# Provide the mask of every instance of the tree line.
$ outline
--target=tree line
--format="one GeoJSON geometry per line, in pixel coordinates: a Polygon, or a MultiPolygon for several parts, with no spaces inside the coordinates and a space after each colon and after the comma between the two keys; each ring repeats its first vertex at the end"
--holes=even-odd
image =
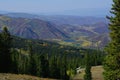
{"type": "Polygon", "coordinates": [[[79,49],[72,47],[65,47],[57,45],[53,43],[47,44],[49,42],[44,43],[43,41],[39,42],[40,41],[35,42],[35,41],[21,39],[19,38],[15,40],[14,38],[9,32],[5,26],[3,30],[0,34],[0,72],[3,73],[10,73],[23,74],[27,74],[41,77],[46,78],[54,78],[59,79],[68,80],[76,74],[76,68],[80,66],[85,67],[86,63],[86,61],[85,54],[88,53],[90,54],[90,58],[89,60],[91,64],[91,65],[95,66],[96,65],[100,65],[102,64],[103,56],[104,56],[101,51],[89,49],[79,49]]]}

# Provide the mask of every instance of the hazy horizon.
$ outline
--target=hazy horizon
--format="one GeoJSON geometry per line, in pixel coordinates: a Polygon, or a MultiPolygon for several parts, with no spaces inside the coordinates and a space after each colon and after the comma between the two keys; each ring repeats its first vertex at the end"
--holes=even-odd
{"type": "Polygon", "coordinates": [[[113,0],[103,0],[105,1],[97,0],[73,0],[75,1],[71,0],[50,0],[52,1],[48,0],[18,0],[20,1],[12,0],[0,0],[0,11],[16,12],[27,13],[39,14],[44,15],[44,14],[47,15],[69,15],[86,16],[104,16],[109,14],[109,11],[111,7],[112,1],[113,0]]]}

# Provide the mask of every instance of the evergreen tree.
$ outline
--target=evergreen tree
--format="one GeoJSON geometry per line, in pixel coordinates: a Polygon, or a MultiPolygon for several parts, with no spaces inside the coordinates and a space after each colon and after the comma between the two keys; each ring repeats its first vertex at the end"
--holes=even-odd
{"type": "Polygon", "coordinates": [[[49,77],[49,72],[48,74],[49,70],[49,63],[47,59],[46,59],[44,55],[41,55],[40,59],[41,65],[41,77],[49,77]]]}
{"type": "Polygon", "coordinates": [[[86,66],[85,67],[85,71],[84,80],[92,80],[91,71],[91,65],[90,56],[87,52],[86,56],[86,60],[85,64],[86,66]]]}
{"type": "Polygon", "coordinates": [[[50,66],[50,77],[53,78],[60,79],[60,70],[57,63],[57,59],[56,56],[54,56],[52,57],[50,63],[51,61],[50,66]]]}
{"type": "Polygon", "coordinates": [[[19,61],[19,52],[17,50],[13,49],[11,50],[12,54],[12,68],[11,68],[13,73],[14,73],[18,74],[19,73],[18,66],[20,62],[19,61]]]}
{"type": "Polygon", "coordinates": [[[37,64],[35,60],[35,56],[36,57],[33,51],[32,44],[29,45],[29,50],[30,60],[30,64],[29,68],[31,76],[32,75],[36,75],[37,73],[37,67],[36,69],[37,64]]]}
{"type": "Polygon", "coordinates": [[[63,75],[62,78],[64,80],[69,80],[69,76],[67,74],[67,64],[68,66],[67,61],[67,55],[65,53],[62,60],[63,63],[62,64],[63,67],[61,67],[63,71],[62,74],[63,75]]]}
{"type": "Polygon", "coordinates": [[[7,28],[8,27],[4,27],[2,33],[0,35],[0,72],[6,72],[4,73],[12,71],[11,70],[12,59],[11,58],[11,50],[10,52],[11,47],[11,43],[12,39],[10,34],[7,28]]]}
{"type": "Polygon", "coordinates": [[[107,54],[108,54],[105,59],[104,68],[105,69],[104,74],[104,79],[107,80],[120,80],[120,0],[113,0],[113,4],[110,13],[111,11],[112,15],[113,16],[107,17],[110,21],[110,25],[109,23],[110,28],[108,29],[110,29],[110,33],[111,41],[107,47],[106,50],[107,54]]]}

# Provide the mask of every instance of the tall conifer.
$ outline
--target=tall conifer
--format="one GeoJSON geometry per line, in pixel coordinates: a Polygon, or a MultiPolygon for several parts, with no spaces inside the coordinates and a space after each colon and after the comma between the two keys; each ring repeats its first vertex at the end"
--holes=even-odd
{"type": "Polygon", "coordinates": [[[120,80],[120,0],[113,0],[113,4],[110,13],[111,11],[112,16],[108,17],[108,18],[110,21],[109,27],[110,31],[110,35],[111,41],[107,47],[106,50],[107,54],[108,54],[105,59],[104,67],[105,71],[104,72],[104,79],[107,80],[120,80]]]}
{"type": "Polygon", "coordinates": [[[11,47],[11,43],[12,39],[10,34],[7,28],[8,27],[4,27],[2,33],[0,35],[0,72],[6,72],[4,73],[12,71],[11,70],[12,59],[11,58],[11,50],[10,52],[11,47]]]}
{"type": "Polygon", "coordinates": [[[85,71],[84,80],[92,80],[91,69],[91,65],[90,56],[87,52],[86,56],[85,60],[86,58],[85,65],[85,71]]]}

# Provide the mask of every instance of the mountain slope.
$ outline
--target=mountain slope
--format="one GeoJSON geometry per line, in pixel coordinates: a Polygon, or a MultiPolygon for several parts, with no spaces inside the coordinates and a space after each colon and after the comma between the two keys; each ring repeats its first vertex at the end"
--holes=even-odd
{"type": "Polygon", "coordinates": [[[21,18],[19,17],[24,18],[40,19],[45,21],[49,21],[53,23],[59,24],[63,24],[76,25],[91,25],[95,23],[102,22],[106,22],[104,23],[109,22],[105,19],[107,18],[101,17],[93,17],[89,16],[83,17],[79,16],[65,15],[36,15],[25,13],[6,13],[8,14],[4,14],[4,15],[12,17],[21,18]]]}
{"type": "Polygon", "coordinates": [[[53,24],[39,19],[34,19],[18,18],[13,18],[5,16],[0,15],[0,28],[1,30],[3,26],[7,26],[12,34],[15,35],[26,38],[39,39],[56,39],[56,38],[58,39],[67,38],[68,36],[64,34],[65,33],[61,31],[54,26],[57,26],[53,24]]]}
{"type": "Polygon", "coordinates": [[[88,17],[70,16],[44,16],[34,15],[22,13],[11,13],[9,14],[3,14],[8,16],[5,16],[1,15],[0,18],[0,28],[3,26],[8,26],[10,31],[13,35],[16,35],[24,38],[35,39],[41,39],[46,40],[55,41],[61,44],[68,45],[68,44],[74,46],[90,47],[91,48],[92,46],[96,47],[95,45],[100,46],[98,47],[103,47],[108,43],[110,39],[109,38],[108,32],[109,32],[107,23],[109,22],[104,18],[88,17]],[[93,42],[95,42],[95,43],[93,46],[93,42]],[[7,17],[10,16],[12,17],[7,17]]]}

